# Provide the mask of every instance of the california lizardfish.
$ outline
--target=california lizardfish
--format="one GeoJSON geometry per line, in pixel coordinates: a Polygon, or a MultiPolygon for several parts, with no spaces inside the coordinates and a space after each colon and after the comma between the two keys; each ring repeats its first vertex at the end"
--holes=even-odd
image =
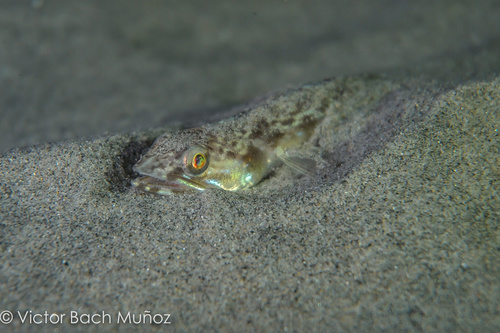
{"type": "Polygon", "coordinates": [[[142,176],[131,183],[140,190],[163,195],[181,192],[218,188],[229,191],[239,191],[257,185],[271,170],[282,162],[296,170],[303,173],[310,173],[315,167],[313,160],[293,157],[293,150],[309,140],[315,132],[327,113],[332,112],[334,100],[342,94],[342,83],[334,80],[314,85],[308,85],[276,96],[262,105],[249,109],[234,117],[200,127],[184,130],[177,133],[168,133],[158,138],[149,150],[133,168],[142,176]]]}

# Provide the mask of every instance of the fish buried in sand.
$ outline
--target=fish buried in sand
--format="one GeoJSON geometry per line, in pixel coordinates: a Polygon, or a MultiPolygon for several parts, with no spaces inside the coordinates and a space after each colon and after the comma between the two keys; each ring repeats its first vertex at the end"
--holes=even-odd
{"type": "Polygon", "coordinates": [[[334,100],[342,94],[342,83],[335,81],[326,81],[316,85],[308,85],[276,96],[262,105],[249,109],[234,117],[200,127],[184,130],[177,133],[167,133],[157,139],[150,149],[133,168],[143,177],[135,179],[132,184],[140,190],[163,195],[175,193],[218,188],[229,191],[238,191],[246,189],[257,184],[275,167],[283,163],[302,173],[311,173],[315,167],[314,161],[291,156],[292,150],[309,141],[328,112],[332,112],[334,100]]]}

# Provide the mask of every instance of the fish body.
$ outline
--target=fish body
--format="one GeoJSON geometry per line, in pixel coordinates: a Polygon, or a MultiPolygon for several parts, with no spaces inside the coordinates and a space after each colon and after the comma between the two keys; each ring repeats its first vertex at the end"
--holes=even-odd
{"type": "Polygon", "coordinates": [[[333,104],[334,96],[331,92],[337,85],[331,83],[332,87],[309,85],[278,96],[259,106],[249,109],[234,117],[200,127],[188,129],[175,133],[167,133],[157,139],[150,149],[133,168],[142,176],[131,183],[140,190],[165,195],[180,192],[218,188],[229,191],[239,191],[256,185],[276,166],[282,162],[301,172],[309,172],[313,164],[303,159],[289,157],[289,152],[309,140],[333,104]]]}

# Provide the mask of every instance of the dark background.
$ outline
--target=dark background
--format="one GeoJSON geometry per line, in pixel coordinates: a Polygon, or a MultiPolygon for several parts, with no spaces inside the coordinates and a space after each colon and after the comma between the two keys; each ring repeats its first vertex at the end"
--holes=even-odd
{"type": "Polygon", "coordinates": [[[373,72],[446,81],[486,77],[500,68],[498,57],[500,46],[500,1],[324,1],[320,0],[304,1],[283,0],[243,2],[227,1],[9,1],[1,0],[0,9],[0,150],[50,141],[99,135],[108,132],[126,132],[164,126],[172,120],[198,120],[207,112],[216,112],[277,89],[334,76],[373,72]]]}

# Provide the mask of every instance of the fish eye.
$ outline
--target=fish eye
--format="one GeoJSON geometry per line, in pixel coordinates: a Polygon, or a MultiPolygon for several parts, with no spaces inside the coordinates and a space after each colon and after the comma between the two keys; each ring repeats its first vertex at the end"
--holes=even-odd
{"type": "Polygon", "coordinates": [[[209,160],[208,151],[204,147],[198,146],[194,146],[189,148],[186,152],[184,156],[184,165],[188,172],[194,175],[198,175],[202,173],[207,169],[209,160]]]}
{"type": "Polygon", "coordinates": [[[205,155],[201,153],[196,153],[198,154],[195,154],[192,161],[192,165],[195,169],[199,170],[199,169],[203,168],[206,163],[206,159],[205,155]]]}

